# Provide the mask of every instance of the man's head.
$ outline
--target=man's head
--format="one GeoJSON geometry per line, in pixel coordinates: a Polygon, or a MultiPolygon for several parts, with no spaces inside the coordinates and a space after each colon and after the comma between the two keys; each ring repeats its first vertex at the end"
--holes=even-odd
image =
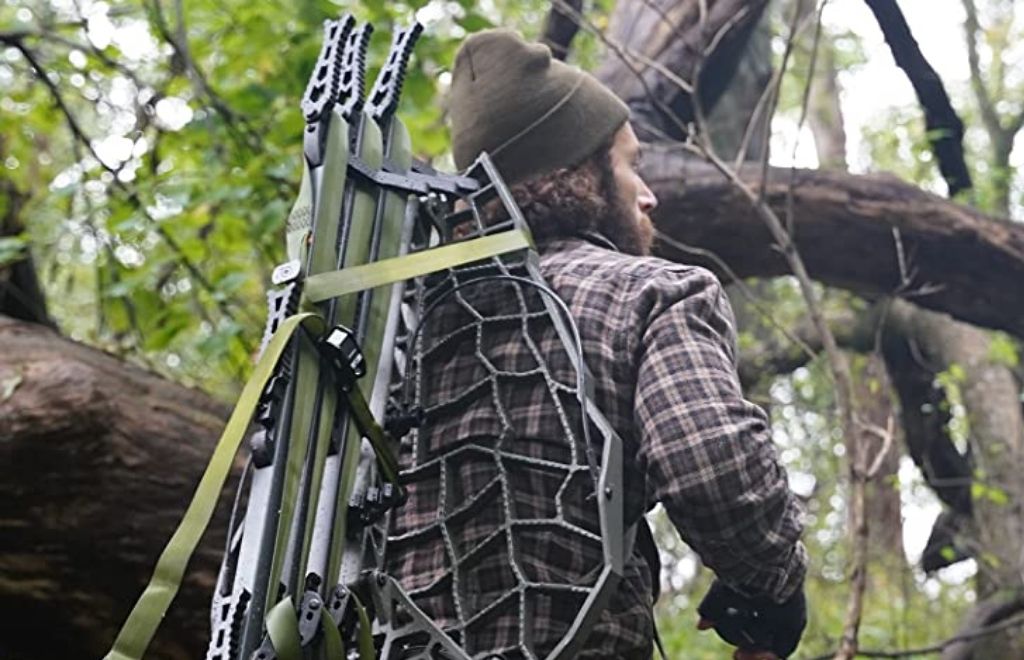
{"type": "Polygon", "coordinates": [[[612,240],[623,251],[644,255],[649,249],[653,229],[647,216],[657,201],[638,173],[639,143],[628,121],[628,107],[592,76],[552,58],[547,46],[528,43],[510,30],[489,30],[468,37],[456,56],[450,102],[453,151],[457,167],[464,169],[483,151],[487,151],[505,178],[539,242],[551,238],[598,230],[612,240]]]}

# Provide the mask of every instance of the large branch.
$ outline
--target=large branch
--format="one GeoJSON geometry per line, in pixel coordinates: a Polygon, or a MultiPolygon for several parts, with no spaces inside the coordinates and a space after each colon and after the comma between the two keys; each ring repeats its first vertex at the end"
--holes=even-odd
{"type": "MultiPolygon", "coordinates": [[[[890,176],[860,176],[834,172],[784,169],[770,172],[766,193],[772,207],[784,214],[792,178],[792,206],[795,240],[812,276],[826,285],[845,288],[867,296],[901,294],[924,307],[949,314],[964,321],[1024,337],[1024,309],[1019,284],[1024,281],[1024,226],[1000,221],[921,190],[890,176]]],[[[651,147],[645,158],[645,174],[661,203],[654,217],[659,230],[684,243],[715,252],[739,277],[788,275],[785,259],[773,249],[770,235],[748,201],[714,169],[684,156],[678,149],[651,147]]],[[[700,262],[723,275],[713,261],[702,261],[664,247],[663,256],[700,262]]],[[[742,170],[742,177],[753,185],[760,181],[759,167],[742,170]]]]}
{"type": "Polygon", "coordinates": [[[893,0],[865,0],[875,16],[894,57],[896,63],[906,74],[912,85],[925,114],[926,129],[941,172],[948,185],[950,197],[972,186],[970,176],[964,158],[963,142],[964,126],[952,106],[950,99],[938,74],[923,55],[898,4],[893,0]]]}
{"type": "MultiPolygon", "coordinates": [[[[5,467],[0,489],[0,609],[4,612],[6,632],[0,638],[0,658],[97,658],[103,655],[150,574],[159,552],[177,524],[226,415],[226,409],[202,393],[181,387],[97,350],[66,340],[46,328],[0,316],[0,439],[0,464],[5,467]]],[[[151,649],[155,658],[201,658],[208,621],[208,603],[226,527],[224,516],[213,523],[177,601],[151,649]]]]}

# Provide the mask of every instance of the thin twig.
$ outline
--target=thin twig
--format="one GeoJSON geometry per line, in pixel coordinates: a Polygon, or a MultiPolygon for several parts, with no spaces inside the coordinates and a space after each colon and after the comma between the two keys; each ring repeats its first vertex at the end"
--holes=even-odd
{"type": "Polygon", "coordinates": [[[877,476],[892,445],[895,434],[894,420],[894,416],[890,413],[887,419],[886,428],[882,429],[874,425],[860,422],[866,431],[882,440],[882,445],[879,449],[873,462],[864,475],[867,480],[873,479],[877,476]]]}
{"type": "Polygon", "coordinates": [[[964,26],[970,75],[970,83],[978,104],[982,120],[988,132],[994,137],[1003,136],[1004,129],[992,98],[985,84],[985,77],[981,70],[977,36],[980,29],[978,14],[976,6],[973,0],[962,0],[966,15],[964,26]]]}
{"type": "MultiPolygon", "coordinates": [[[[795,181],[797,168],[795,163],[802,130],[807,118],[821,41],[823,12],[828,0],[822,0],[820,4],[815,11],[816,19],[811,51],[799,118],[792,151],[790,172],[786,200],[786,214],[787,228],[792,234],[794,223],[795,181]]],[[[806,0],[797,0],[799,4],[806,0]]]]}
{"type": "MultiPolygon", "coordinates": [[[[777,247],[789,264],[805,300],[810,318],[821,338],[833,378],[842,434],[851,448],[850,469],[851,490],[849,503],[855,538],[852,562],[851,591],[848,603],[841,646],[835,660],[848,660],[855,651],[863,604],[863,594],[866,584],[866,553],[867,531],[864,515],[865,484],[861,475],[865,474],[864,458],[854,421],[852,377],[847,363],[825,319],[811,279],[793,240],[778,216],[767,203],[764,196],[767,183],[767,155],[762,162],[763,172],[760,192],[756,193],[718,156],[710,142],[710,134],[700,109],[699,84],[695,84],[696,89],[694,103],[698,131],[691,141],[692,149],[706,159],[746,197],[767,226],[777,247]]],[[[792,20],[783,63],[787,61],[797,29],[798,7],[792,20]]]]}
{"type": "MultiPolygon", "coordinates": [[[[983,627],[977,630],[957,635],[938,643],[927,646],[894,651],[878,650],[859,650],[855,653],[857,657],[878,658],[900,658],[918,655],[923,655],[940,653],[953,644],[961,642],[974,640],[1016,627],[1024,625],[1024,613],[1008,618],[998,623],[983,627]]],[[[833,653],[811,657],[807,660],[829,660],[834,657],[833,653]]]]}
{"type": "MultiPolygon", "coordinates": [[[[743,137],[733,163],[734,169],[739,169],[746,160],[746,155],[759,121],[764,113],[764,108],[779,90],[785,70],[781,67],[774,71],[761,93],[745,128],[743,137]]],[[[793,39],[799,38],[812,22],[806,16],[796,29],[793,39]]],[[[770,115],[766,121],[765,130],[770,131],[770,115]]]]}
{"type": "Polygon", "coordinates": [[[798,0],[794,5],[793,15],[789,27],[789,34],[787,38],[785,48],[780,66],[777,85],[769,97],[764,128],[765,133],[764,138],[765,147],[760,160],[761,173],[758,197],[758,204],[764,204],[767,188],[769,168],[770,149],[766,147],[770,143],[771,119],[775,113],[780,95],[781,85],[782,80],[788,68],[789,61],[793,51],[800,19],[800,5],[803,0],[798,0]]]}

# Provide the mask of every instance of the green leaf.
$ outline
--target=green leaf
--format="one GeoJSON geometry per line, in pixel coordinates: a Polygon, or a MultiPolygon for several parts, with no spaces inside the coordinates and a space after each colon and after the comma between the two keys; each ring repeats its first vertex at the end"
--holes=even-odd
{"type": "Polygon", "coordinates": [[[494,27],[494,23],[486,17],[477,13],[468,13],[462,18],[457,20],[457,23],[469,33],[473,33],[482,30],[494,27]]]}
{"type": "Polygon", "coordinates": [[[28,255],[28,244],[27,237],[22,234],[17,236],[0,236],[0,267],[14,263],[25,259],[28,255]]]}
{"type": "Polygon", "coordinates": [[[1006,506],[1009,502],[1009,498],[1006,492],[1002,489],[994,486],[990,486],[977,482],[972,482],[971,489],[972,499],[977,500],[985,499],[999,506],[1006,506]]]}
{"type": "Polygon", "coordinates": [[[1016,344],[1009,336],[1004,333],[995,333],[989,345],[988,354],[989,359],[998,364],[1001,364],[1011,368],[1015,368],[1020,364],[1020,360],[1016,344]]]}
{"type": "Polygon", "coordinates": [[[149,333],[146,338],[145,346],[146,350],[157,351],[166,349],[170,343],[191,325],[192,320],[187,314],[173,314],[166,316],[159,326],[156,331],[149,333]]]}
{"type": "Polygon", "coordinates": [[[235,291],[252,280],[250,273],[237,271],[229,274],[219,280],[216,284],[219,293],[224,294],[229,294],[235,291]]]}

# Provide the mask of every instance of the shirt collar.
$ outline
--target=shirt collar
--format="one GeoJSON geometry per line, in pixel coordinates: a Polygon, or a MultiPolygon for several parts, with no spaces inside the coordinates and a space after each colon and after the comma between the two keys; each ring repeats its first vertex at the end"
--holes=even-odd
{"type": "Polygon", "coordinates": [[[556,250],[564,249],[575,243],[584,242],[617,252],[622,252],[608,237],[601,233],[593,230],[588,230],[573,235],[554,238],[544,242],[540,247],[542,252],[556,250]]]}

